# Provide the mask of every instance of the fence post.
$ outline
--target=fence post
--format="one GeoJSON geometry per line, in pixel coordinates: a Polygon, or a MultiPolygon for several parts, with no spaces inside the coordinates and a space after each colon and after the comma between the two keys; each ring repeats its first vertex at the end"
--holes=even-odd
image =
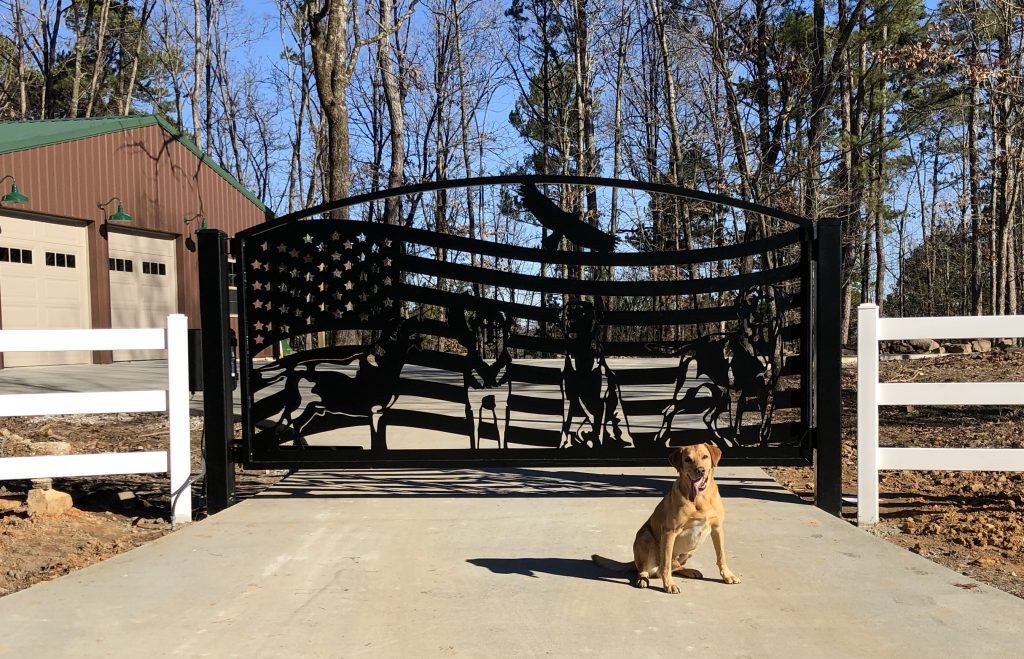
{"type": "Polygon", "coordinates": [[[842,507],[841,396],[841,221],[836,218],[823,218],[816,222],[817,244],[815,325],[816,345],[815,409],[817,436],[815,463],[815,506],[839,517],[842,507]]]}
{"type": "Polygon", "coordinates": [[[206,469],[205,482],[207,513],[212,514],[225,509],[233,503],[235,482],[232,446],[234,440],[231,359],[228,290],[227,235],[222,231],[213,229],[197,230],[200,292],[200,311],[203,365],[204,436],[206,469]]]}
{"type": "Polygon", "coordinates": [[[168,472],[170,480],[172,525],[182,522],[190,522],[192,518],[190,444],[190,427],[188,375],[188,351],[187,316],[180,314],[172,314],[167,316],[167,333],[166,338],[168,365],[168,377],[167,404],[169,423],[168,472]]]}
{"type": "Polygon", "coordinates": [[[858,525],[869,525],[877,523],[879,515],[878,432],[878,402],[879,356],[877,333],[879,307],[874,304],[861,304],[858,310],[858,344],[857,359],[858,367],[857,390],[858,492],[858,525]]]}

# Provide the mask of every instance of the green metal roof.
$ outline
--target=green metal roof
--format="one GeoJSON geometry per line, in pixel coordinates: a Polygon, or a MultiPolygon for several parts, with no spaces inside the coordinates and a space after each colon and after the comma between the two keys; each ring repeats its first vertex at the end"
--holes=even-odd
{"type": "Polygon", "coordinates": [[[30,149],[95,137],[104,134],[157,125],[173,137],[265,213],[267,209],[262,201],[246,188],[234,177],[205,154],[183,133],[162,117],[154,115],[129,116],[0,122],[0,154],[30,149]]]}

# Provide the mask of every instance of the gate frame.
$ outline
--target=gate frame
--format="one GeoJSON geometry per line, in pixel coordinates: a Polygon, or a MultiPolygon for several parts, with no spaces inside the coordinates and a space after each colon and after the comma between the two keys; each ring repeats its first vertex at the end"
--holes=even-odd
{"type": "MultiPolygon", "coordinates": [[[[808,357],[801,381],[805,399],[800,416],[807,429],[808,461],[815,466],[815,505],[838,517],[842,507],[841,419],[841,347],[840,332],[841,220],[831,217],[814,222],[793,214],[741,200],[679,187],[597,177],[546,176],[491,176],[426,183],[362,194],[292,213],[270,221],[275,226],[362,203],[415,193],[486,185],[545,184],[627,188],[688,198],[753,212],[793,223],[801,228],[801,243],[809,256],[805,261],[802,291],[809,303],[802,308],[803,335],[801,349],[808,357]]],[[[240,450],[233,431],[231,348],[227,286],[228,264],[228,236],[221,230],[211,229],[198,231],[201,314],[204,366],[204,395],[207,507],[211,515],[234,503],[234,464],[260,468],[286,467],[296,469],[296,465],[254,464],[240,450]]],[[[606,458],[594,453],[587,459],[560,462],[563,466],[661,464],[646,456],[624,459],[620,454],[606,458]]],[[[488,461],[488,466],[512,466],[551,465],[553,461],[522,456],[488,461]]],[[[377,464],[369,461],[341,466],[345,469],[368,469],[382,466],[401,467],[393,458],[377,464]]],[[[304,462],[300,468],[338,467],[338,465],[304,462]]],[[[240,252],[235,238],[231,239],[232,254],[240,252]]],[[[753,459],[754,464],[767,465],[773,461],[753,459]]],[[[238,344],[246,344],[244,335],[238,344]]]]}

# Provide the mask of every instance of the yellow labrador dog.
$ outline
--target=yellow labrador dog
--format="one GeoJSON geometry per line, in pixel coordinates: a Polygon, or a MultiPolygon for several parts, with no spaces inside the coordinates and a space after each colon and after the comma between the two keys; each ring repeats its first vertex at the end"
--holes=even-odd
{"type": "Polygon", "coordinates": [[[661,577],[667,593],[681,592],[672,577],[676,574],[688,578],[704,578],[700,571],[684,567],[686,563],[708,535],[712,535],[717,557],[717,563],[723,581],[729,584],[739,583],[740,579],[727,566],[724,544],[724,508],[713,476],[722,451],[711,443],[676,448],[668,458],[679,474],[671,490],[660,502],[644,525],[637,532],[633,547],[634,563],[619,562],[596,555],[591,556],[595,563],[612,570],[637,572],[636,587],[647,588],[651,578],[661,577]]]}

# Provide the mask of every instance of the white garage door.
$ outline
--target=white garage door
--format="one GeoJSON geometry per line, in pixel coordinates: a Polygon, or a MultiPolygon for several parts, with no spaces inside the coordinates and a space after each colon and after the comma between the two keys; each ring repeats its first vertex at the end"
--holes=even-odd
{"type": "MultiPolygon", "coordinates": [[[[111,303],[111,320],[113,328],[149,328],[166,326],[166,315],[177,312],[175,241],[173,237],[154,237],[110,231],[108,235],[109,268],[111,303]]],[[[165,351],[114,351],[112,358],[116,361],[160,359],[167,357],[165,351]]]]}
{"type": "MultiPolygon", "coordinates": [[[[0,312],[4,329],[85,328],[91,327],[86,223],[71,224],[0,216],[0,312]]],[[[4,355],[4,365],[8,367],[78,363],[90,363],[92,353],[83,352],[46,352],[8,353],[4,355]]]]}

